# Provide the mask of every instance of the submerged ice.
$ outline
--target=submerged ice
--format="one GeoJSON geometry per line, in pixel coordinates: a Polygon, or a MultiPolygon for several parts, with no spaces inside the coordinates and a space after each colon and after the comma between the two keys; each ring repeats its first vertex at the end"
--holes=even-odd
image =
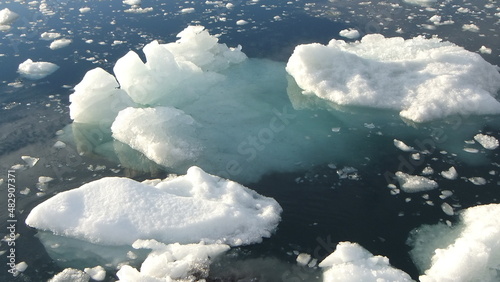
{"type": "Polygon", "coordinates": [[[109,177],[85,184],[79,188],[60,193],[39,205],[32,210],[26,220],[28,226],[66,236],[104,245],[130,245],[138,239],[153,239],[166,243],[196,243],[202,241],[208,243],[222,243],[234,246],[259,242],[265,237],[269,237],[280,221],[281,206],[273,199],[262,196],[253,191],[234,182],[210,175],[196,167],[191,167],[185,176],[170,177],[164,180],[152,180],[141,183],[125,178],[109,177]]]}
{"type": "Polygon", "coordinates": [[[436,38],[426,39],[421,36],[406,40],[398,37],[386,38],[378,33],[364,36],[359,42],[350,43],[340,40],[332,40],[326,45],[316,43],[297,46],[289,60],[286,69],[306,95],[314,95],[338,105],[360,106],[394,110],[399,111],[401,117],[416,122],[425,122],[453,115],[500,114],[500,103],[495,98],[500,88],[500,75],[497,69],[486,61],[479,55],[463,48],[436,38]]]}

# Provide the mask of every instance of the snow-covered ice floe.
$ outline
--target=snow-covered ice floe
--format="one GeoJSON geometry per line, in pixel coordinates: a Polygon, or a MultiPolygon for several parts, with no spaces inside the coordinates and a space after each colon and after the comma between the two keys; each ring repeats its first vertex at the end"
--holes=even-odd
{"type": "Polygon", "coordinates": [[[488,204],[469,208],[460,212],[460,221],[455,227],[450,227],[443,223],[435,225],[424,225],[412,231],[411,235],[408,241],[413,248],[410,253],[413,260],[421,272],[420,281],[426,282],[435,281],[499,281],[500,277],[499,267],[500,263],[500,204],[488,204]]]}
{"type": "Polygon", "coordinates": [[[56,71],[60,67],[55,64],[48,62],[34,62],[30,59],[29,59],[20,64],[18,68],[18,73],[25,77],[29,79],[36,80],[44,78],[56,71]]]}
{"type": "Polygon", "coordinates": [[[406,40],[400,37],[386,38],[379,34],[371,34],[363,37],[359,42],[347,43],[342,40],[332,40],[326,45],[316,43],[297,46],[289,60],[286,69],[306,95],[314,95],[338,105],[371,107],[399,111],[401,117],[416,122],[425,122],[453,115],[500,114],[500,103],[495,98],[500,88],[500,74],[496,68],[484,60],[480,55],[453,44],[437,38],[427,39],[421,36],[406,40]]]}
{"type": "Polygon", "coordinates": [[[336,246],[336,250],[322,261],[319,266],[324,269],[323,278],[323,282],[365,281],[413,281],[409,275],[403,271],[395,268],[391,266],[387,257],[377,255],[376,257],[357,243],[345,242],[341,242],[336,246]]]}
{"type": "Polygon", "coordinates": [[[168,245],[152,240],[137,240],[133,245],[134,248],[143,248],[152,249],[152,251],[144,261],[139,270],[128,265],[123,265],[116,274],[121,281],[197,281],[208,276],[210,264],[212,259],[228,250],[230,246],[223,244],[195,244],[181,245],[177,243],[168,245]]]}
{"type": "Polygon", "coordinates": [[[237,183],[208,174],[197,167],[191,167],[186,175],[170,177],[164,180],[151,180],[140,183],[127,178],[109,177],[94,181],[75,189],[60,193],[35,207],[26,219],[27,225],[42,230],[47,230],[57,234],[105,245],[130,245],[138,239],[153,239],[166,243],[197,243],[201,241],[208,243],[222,243],[235,246],[260,242],[263,237],[270,237],[280,221],[281,206],[273,199],[265,197],[237,183]]]}

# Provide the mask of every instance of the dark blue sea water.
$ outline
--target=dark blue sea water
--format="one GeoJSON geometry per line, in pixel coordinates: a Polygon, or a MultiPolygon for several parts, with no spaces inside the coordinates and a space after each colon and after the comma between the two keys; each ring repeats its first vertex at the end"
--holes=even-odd
{"type": "MultiPolygon", "coordinates": [[[[409,4],[403,1],[288,1],[276,0],[242,1],[176,1],[142,0],[142,8],[153,7],[152,11],[141,13],[128,13],[129,6],[118,1],[45,0],[41,1],[0,1],[0,10],[6,7],[20,15],[8,31],[0,31],[0,179],[5,180],[0,186],[0,236],[8,235],[7,188],[8,171],[13,165],[24,164],[21,155],[41,158],[34,167],[15,171],[17,193],[16,202],[16,261],[28,263],[26,271],[13,278],[6,269],[7,241],[1,241],[0,277],[1,281],[44,281],[73,263],[51,257],[35,235],[37,231],[26,226],[23,221],[33,207],[57,193],[71,189],[104,176],[125,176],[140,180],[163,177],[170,173],[151,163],[145,171],[129,169],[106,157],[95,153],[82,154],[68,136],[58,136],[57,132],[70,124],[68,98],[73,88],[90,68],[101,67],[111,72],[114,62],[130,50],[137,51],[153,40],[172,42],[179,31],[192,24],[204,25],[212,34],[220,34],[219,41],[234,46],[241,44],[248,57],[286,62],[297,44],[317,42],[326,43],[333,38],[341,39],[338,31],[355,27],[362,35],[372,33],[409,38],[419,35],[431,36],[436,35],[476,53],[484,45],[492,50],[491,54],[480,54],[491,64],[500,65],[499,6],[495,1],[438,1],[428,7],[409,4]],[[28,59],[56,63],[61,68],[42,80],[32,81],[21,77],[17,72],[18,65],[28,59]],[[55,50],[48,49],[50,42],[39,39],[43,32],[56,32],[73,41],[69,46],[55,50]],[[442,15],[442,21],[453,20],[454,24],[435,26],[427,20],[435,14],[442,15]],[[40,175],[54,178],[47,189],[35,187],[40,175]],[[463,24],[474,24],[479,27],[479,32],[463,31],[463,24]],[[67,148],[57,149],[52,146],[59,139],[67,141],[67,148]],[[193,13],[181,13],[183,8],[195,8],[193,13]],[[91,10],[83,14],[78,10],[88,6],[91,10]],[[237,25],[237,20],[245,20],[249,24],[237,25]],[[228,2],[235,6],[230,9],[225,7],[228,2]]],[[[420,225],[456,220],[456,216],[447,216],[441,209],[440,190],[451,190],[455,193],[447,201],[458,210],[480,204],[500,202],[499,180],[500,157],[498,151],[487,152],[477,145],[478,154],[464,153],[465,142],[480,132],[500,138],[500,120],[498,116],[453,118],[414,127],[405,123],[394,113],[382,113],[365,110],[350,112],[310,111],[311,118],[356,120],[357,126],[351,126],[345,134],[357,141],[343,148],[344,156],[335,169],[328,163],[302,168],[292,173],[269,174],[256,183],[243,183],[263,195],[275,198],[283,208],[282,220],[276,233],[259,244],[235,248],[213,263],[209,281],[321,281],[320,269],[297,266],[295,260],[297,253],[308,253],[319,261],[332,252],[339,241],[357,242],[374,254],[388,256],[392,265],[407,272],[416,280],[419,274],[408,253],[410,248],[406,243],[409,232],[420,225]],[[400,170],[417,174],[429,164],[436,172],[447,170],[452,164],[459,172],[459,180],[441,180],[440,189],[425,193],[393,195],[387,186],[392,180],[387,173],[400,170]],[[391,144],[400,131],[405,131],[409,144],[430,152],[420,160],[414,160],[391,144]],[[344,178],[336,171],[345,167],[355,167],[357,175],[344,178]],[[477,186],[468,181],[469,177],[484,177],[487,185],[477,186]]],[[[116,281],[115,272],[107,271],[107,281],[116,281]]],[[[333,148],[317,148],[318,155],[333,148]]],[[[105,141],[109,136],[90,136],[105,141]]]]}

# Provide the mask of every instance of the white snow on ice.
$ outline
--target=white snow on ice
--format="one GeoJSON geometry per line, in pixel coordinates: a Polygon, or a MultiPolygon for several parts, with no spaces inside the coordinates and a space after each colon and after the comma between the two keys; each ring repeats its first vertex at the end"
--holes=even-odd
{"type": "Polygon", "coordinates": [[[410,253],[414,261],[423,273],[419,280],[423,282],[438,281],[454,281],[458,282],[473,281],[499,281],[500,277],[498,270],[500,263],[500,204],[491,204],[472,207],[460,212],[460,222],[455,226],[451,228],[442,223],[433,226],[425,225],[415,229],[410,237],[409,242],[413,247],[410,253]]]}
{"type": "Polygon", "coordinates": [[[71,39],[67,39],[63,38],[64,39],[57,39],[50,43],[49,47],[52,50],[54,50],[66,47],[71,44],[72,40],[71,39]]]}
{"type": "Polygon", "coordinates": [[[400,282],[409,281],[413,281],[408,274],[391,266],[387,257],[377,255],[376,257],[357,243],[345,242],[341,242],[336,246],[336,250],[322,261],[319,266],[324,269],[323,278],[324,282],[366,281],[396,281],[400,282]]]}
{"type": "Polygon", "coordinates": [[[499,142],[495,137],[483,134],[478,134],[474,136],[474,140],[475,140],[479,143],[486,149],[491,150],[498,148],[499,144],[499,142]]]}
{"type": "Polygon", "coordinates": [[[152,249],[152,251],[141,265],[140,271],[128,265],[123,265],[116,274],[121,281],[200,281],[208,276],[210,263],[212,259],[229,249],[229,245],[219,244],[212,244],[208,245],[202,244],[193,244],[181,245],[177,243],[166,245],[153,240],[138,240],[132,244],[135,249],[143,248],[152,249]]]}
{"type": "Polygon", "coordinates": [[[273,199],[261,196],[255,192],[234,182],[207,174],[198,167],[191,167],[186,175],[168,178],[164,180],[148,181],[141,183],[126,178],[108,177],[88,183],[78,188],[60,193],[35,207],[27,217],[26,222],[29,226],[44,230],[49,230],[58,235],[62,235],[105,245],[129,245],[138,239],[154,239],[166,243],[196,243],[201,241],[209,243],[223,243],[231,245],[240,245],[260,242],[263,237],[269,237],[280,221],[281,206],[273,199]]]}
{"type": "Polygon", "coordinates": [[[18,68],[18,73],[25,77],[29,79],[36,80],[44,78],[56,71],[59,67],[55,64],[48,62],[34,62],[30,59],[29,59],[20,64],[18,68]]]}
{"type": "Polygon", "coordinates": [[[395,174],[402,190],[408,193],[414,193],[424,191],[432,190],[438,187],[438,183],[433,180],[427,178],[422,176],[410,175],[399,171],[395,174]]]}
{"type": "Polygon", "coordinates": [[[400,37],[386,38],[379,34],[365,35],[359,42],[350,43],[340,40],[332,40],[326,45],[316,43],[297,46],[289,60],[286,69],[306,95],[314,95],[340,105],[362,106],[400,111],[401,117],[417,122],[424,122],[453,115],[486,114],[500,114],[500,103],[494,97],[500,88],[500,74],[495,66],[488,63],[479,55],[456,45],[436,38],[426,39],[421,36],[406,40],[400,37]]]}

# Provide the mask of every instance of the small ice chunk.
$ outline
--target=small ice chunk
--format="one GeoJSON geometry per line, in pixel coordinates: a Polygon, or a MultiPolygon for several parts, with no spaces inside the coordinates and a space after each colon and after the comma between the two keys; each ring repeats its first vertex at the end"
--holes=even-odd
{"type": "Polygon", "coordinates": [[[90,280],[90,276],[84,272],[80,270],[72,268],[66,268],[61,272],[55,275],[55,276],[48,280],[48,282],[69,282],[67,281],[76,282],[87,282],[90,280]]]}
{"type": "Polygon", "coordinates": [[[318,266],[324,269],[323,277],[323,281],[334,282],[357,281],[396,281],[400,282],[413,281],[408,274],[391,266],[387,257],[381,256],[375,256],[357,243],[345,242],[341,242],[336,246],[336,250],[322,261],[318,266]]]}
{"type": "Polygon", "coordinates": [[[54,50],[66,47],[71,44],[72,40],[71,39],[67,39],[63,38],[61,39],[57,39],[52,42],[49,47],[52,50],[54,50]]]}
{"type": "Polygon", "coordinates": [[[432,175],[434,173],[434,169],[433,171],[432,167],[428,166],[423,169],[421,174],[424,175],[432,175]]]}
{"type": "Polygon", "coordinates": [[[306,253],[301,253],[297,256],[296,260],[298,264],[302,266],[306,266],[310,261],[311,259],[311,255],[306,253]]]}
{"type": "Polygon", "coordinates": [[[462,149],[466,152],[471,153],[478,153],[479,151],[478,149],[466,147],[467,148],[462,149]]]}
{"type": "Polygon", "coordinates": [[[454,211],[452,206],[445,202],[441,205],[441,208],[445,214],[450,215],[448,216],[452,216],[454,215],[454,211]]]}
{"type": "Polygon", "coordinates": [[[38,179],[38,183],[47,183],[53,181],[54,179],[50,177],[46,176],[40,176],[38,179]]]}
{"type": "Polygon", "coordinates": [[[441,190],[441,195],[439,197],[444,200],[445,199],[453,195],[453,192],[449,190],[443,190],[442,192],[441,190]]]}
{"type": "Polygon", "coordinates": [[[432,190],[438,187],[438,183],[433,180],[427,178],[422,176],[418,176],[410,175],[399,171],[395,174],[402,190],[408,193],[414,193],[416,192],[432,190]]]}
{"type": "Polygon", "coordinates": [[[15,266],[16,271],[21,272],[23,272],[27,269],[28,265],[26,262],[22,261],[22,262],[17,263],[15,266]]]}
{"type": "Polygon", "coordinates": [[[483,46],[480,47],[479,52],[483,54],[490,54],[492,53],[492,49],[487,47],[483,45],[483,46]]]}
{"type": "Polygon", "coordinates": [[[46,40],[48,41],[56,39],[60,37],[61,37],[61,35],[60,33],[52,32],[44,32],[41,34],[41,38],[42,40],[46,40]]]}
{"type": "Polygon", "coordinates": [[[129,5],[133,6],[136,5],[140,5],[142,1],[143,0],[124,0],[123,3],[129,5]]]}
{"type": "Polygon", "coordinates": [[[0,25],[9,25],[15,21],[19,16],[18,14],[14,12],[7,8],[3,8],[5,9],[0,10],[0,25]]]}
{"type": "Polygon", "coordinates": [[[91,10],[91,8],[89,7],[83,7],[79,9],[79,12],[83,14],[84,13],[90,12],[91,10]]]}
{"type": "Polygon", "coordinates": [[[465,31],[475,32],[479,32],[480,28],[477,25],[473,24],[465,24],[462,26],[462,30],[465,31]]]}
{"type": "Polygon", "coordinates": [[[185,14],[190,13],[191,13],[195,12],[195,8],[189,7],[191,8],[185,8],[181,9],[181,13],[185,14]]]}
{"type": "Polygon", "coordinates": [[[238,25],[245,25],[249,23],[248,21],[241,19],[239,20],[237,20],[236,23],[238,25]]]}
{"type": "Polygon", "coordinates": [[[28,166],[31,167],[35,166],[36,164],[39,160],[39,158],[27,156],[21,156],[22,160],[25,161],[28,166]]]}
{"type": "Polygon", "coordinates": [[[487,135],[482,134],[478,134],[474,136],[474,139],[479,143],[486,149],[491,150],[498,148],[499,144],[499,142],[495,137],[487,135]]]}
{"type": "Polygon", "coordinates": [[[475,185],[481,186],[479,185],[485,185],[487,182],[485,178],[481,177],[472,177],[467,179],[469,180],[469,181],[475,185]]]}
{"type": "Polygon", "coordinates": [[[358,30],[353,28],[348,28],[350,29],[345,29],[340,31],[339,34],[341,36],[350,39],[356,39],[360,37],[360,34],[358,30]]]}
{"type": "Polygon", "coordinates": [[[105,279],[106,273],[105,269],[101,266],[95,266],[97,267],[89,268],[85,268],[84,271],[86,273],[94,280],[97,281],[102,281],[105,279]]]}
{"type": "Polygon", "coordinates": [[[449,170],[443,171],[442,170],[441,175],[445,178],[451,180],[453,180],[457,178],[458,176],[458,174],[455,168],[453,166],[448,169],[449,170]]]}
{"type": "Polygon", "coordinates": [[[59,140],[55,142],[53,146],[54,148],[61,149],[66,147],[66,144],[63,142],[59,140]]]}
{"type": "Polygon", "coordinates": [[[394,138],[393,142],[396,147],[401,150],[405,152],[412,152],[416,150],[412,147],[407,145],[402,141],[395,139],[394,138]]]}
{"type": "Polygon", "coordinates": [[[34,62],[30,59],[29,59],[20,64],[18,68],[18,73],[25,77],[29,79],[36,80],[44,78],[56,71],[59,67],[55,64],[48,62],[34,62]]]}
{"type": "Polygon", "coordinates": [[[28,195],[30,192],[31,191],[30,188],[27,187],[25,188],[24,189],[19,191],[20,194],[24,195],[28,195]]]}

